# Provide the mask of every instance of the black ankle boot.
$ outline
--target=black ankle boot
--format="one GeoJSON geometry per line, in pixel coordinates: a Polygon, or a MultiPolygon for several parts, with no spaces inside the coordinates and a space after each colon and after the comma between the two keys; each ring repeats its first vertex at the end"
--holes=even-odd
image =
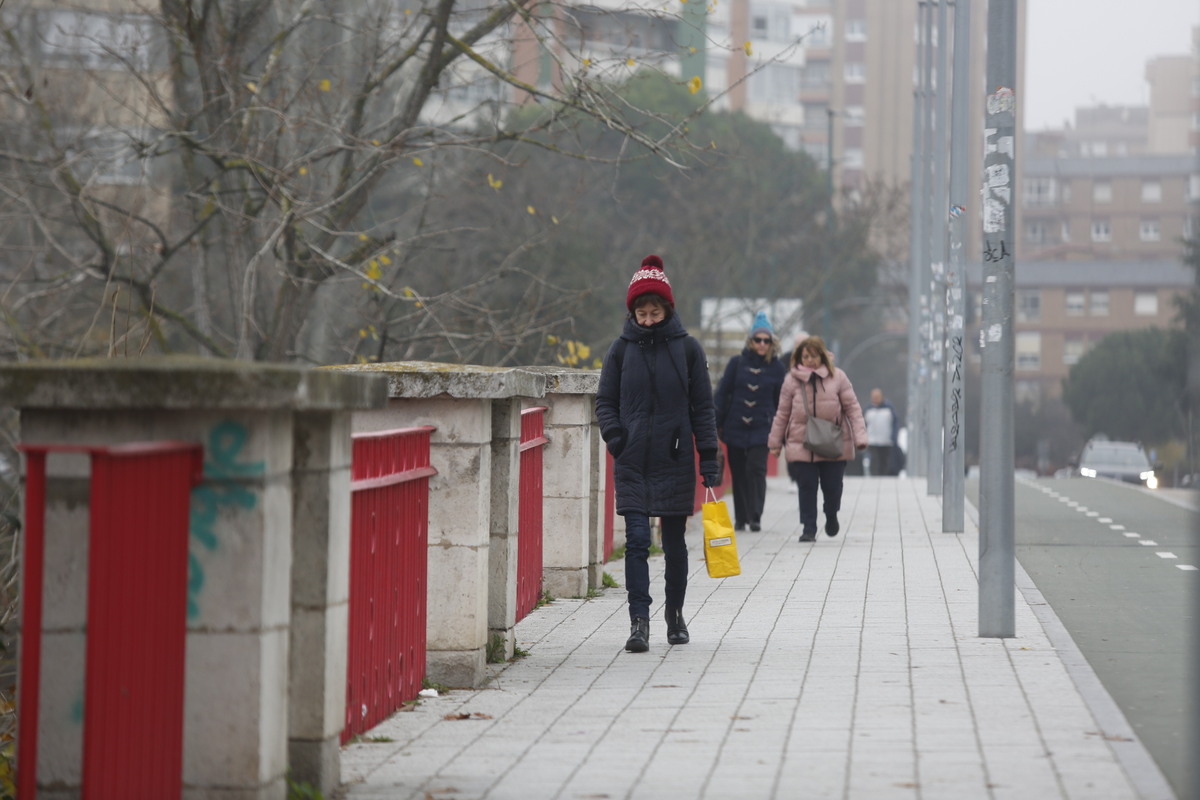
{"type": "Polygon", "coordinates": [[[668,643],[673,645],[682,644],[686,644],[690,642],[690,638],[688,630],[680,608],[675,608],[670,606],[666,606],[664,612],[667,628],[667,637],[668,643]]]}
{"type": "Polygon", "coordinates": [[[648,651],[649,633],[649,619],[640,617],[632,619],[631,626],[631,634],[625,645],[625,649],[630,652],[640,653],[648,651]]]}
{"type": "Polygon", "coordinates": [[[826,512],[826,520],[825,531],[828,537],[834,537],[840,532],[840,527],[836,512],[826,512]]]}

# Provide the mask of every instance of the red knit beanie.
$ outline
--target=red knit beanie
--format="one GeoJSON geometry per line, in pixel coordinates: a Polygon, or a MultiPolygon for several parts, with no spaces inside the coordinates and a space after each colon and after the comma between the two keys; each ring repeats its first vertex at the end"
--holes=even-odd
{"type": "Polygon", "coordinates": [[[663,261],[659,256],[651,254],[645,257],[639,270],[635,272],[630,282],[627,295],[627,308],[632,312],[634,308],[634,302],[639,296],[651,293],[659,295],[665,299],[673,309],[674,302],[670,284],[663,270],[663,261]]]}

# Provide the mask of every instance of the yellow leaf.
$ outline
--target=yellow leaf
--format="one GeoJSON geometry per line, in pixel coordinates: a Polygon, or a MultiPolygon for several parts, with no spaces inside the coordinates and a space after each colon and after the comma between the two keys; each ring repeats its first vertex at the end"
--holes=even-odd
{"type": "Polygon", "coordinates": [[[636,62],[634,58],[631,57],[627,59],[626,64],[629,67],[634,67],[636,62]]]}
{"type": "Polygon", "coordinates": [[[690,54],[694,54],[697,52],[697,48],[693,46],[689,47],[689,52],[690,54]]]}
{"type": "Polygon", "coordinates": [[[246,85],[247,89],[252,93],[257,93],[258,89],[257,85],[253,82],[247,82],[246,85]]]}
{"type": "Polygon", "coordinates": [[[699,76],[693,76],[688,82],[688,88],[690,93],[695,94],[702,88],[702,82],[699,76]]]}
{"type": "Polygon", "coordinates": [[[590,357],[590,347],[584,344],[580,344],[577,349],[578,355],[580,359],[586,359],[590,357]]]}
{"type": "Polygon", "coordinates": [[[555,215],[551,215],[551,220],[554,225],[558,225],[559,221],[555,215]]]}
{"type": "Polygon", "coordinates": [[[376,146],[380,146],[380,141],[377,139],[372,139],[371,141],[372,145],[376,146]]]}
{"type": "Polygon", "coordinates": [[[366,273],[367,277],[373,280],[379,280],[382,275],[382,271],[378,262],[372,259],[369,263],[366,273]]]}
{"type": "Polygon", "coordinates": [[[423,161],[417,157],[412,158],[412,162],[415,166],[419,167],[423,166],[423,161]]]}
{"type": "Polygon", "coordinates": [[[558,337],[551,335],[547,335],[547,344],[554,345],[558,343],[558,337]]]}
{"type": "Polygon", "coordinates": [[[359,332],[360,339],[364,339],[367,337],[368,333],[366,329],[360,329],[359,332]]]}
{"type": "Polygon", "coordinates": [[[331,81],[328,79],[324,79],[320,81],[319,85],[320,91],[327,92],[331,90],[331,81]]]}
{"type": "Polygon", "coordinates": [[[529,214],[533,215],[537,214],[535,209],[532,205],[528,205],[526,210],[529,214]]]}
{"type": "Polygon", "coordinates": [[[423,307],[423,304],[420,302],[418,301],[414,303],[415,307],[419,308],[423,307]]]}
{"type": "Polygon", "coordinates": [[[583,66],[585,70],[590,67],[592,63],[590,58],[585,58],[582,63],[583,66]]]}
{"type": "Polygon", "coordinates": [[[364,234],[360,233],[358,237],[360,241],[367,241],[368,237],[364,234]]]}
{"type": "Polygon", "coordinates": [[[603,362],[601,358],[596,358],[593,362],[593,368],[598,369],[602,368],[603,362]]]}
{"type": "Polygon", "coordinates": [[[487,176],[487,181],[490,187],[496,190],[499,190],[503,184],[502,180],[494,178],[494,177],[490,172],[487,176]]]}
{"type": "Polygon", "coordinates": [[[299,174],[302,176],[307,175],[308,173],[307,167],[301,167],[299,170],[299,174]]]}
{"type": "Polygon", "coordinates": [[[381,255],[379,260],[382,264],[386,265],[390,265],[393,261],[385,255],[381,255]]]}
{"type": "Polygon", "coordinates": [[[413,297],[415,294],[411,287],[404,287],[403,293],[405,297],[413,297]]]}
{"type": "Polygon", "coordinates": [[[747,56],[752,56],[752,44],[748,39],[743,46],[744,51],[747,56]]]}

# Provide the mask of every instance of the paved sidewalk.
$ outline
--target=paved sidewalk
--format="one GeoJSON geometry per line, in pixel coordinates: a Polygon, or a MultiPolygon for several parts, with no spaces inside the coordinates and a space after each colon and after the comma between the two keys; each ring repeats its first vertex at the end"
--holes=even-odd
{"type": "MultiPolygon", "coordinates": [[[[771,478],[762,533],[739,533],[742,575],[724,580],[710,580],[704,570],[698,514],[689,527],[688,542],[694,564],[685,611],[693,641],[688,646],[668,646],[661,617],[662,557],[651,558],[653,609],[650,652],[634,655],[622,650],[629,628],[624,589],[610,589],[591,599],[557,599],[517,625],[517,643],[529,656],[496,667],[490,686],[423,700],[414,711],[397,714],[370,733],[376,739],[344,747],[342,772],[347,798],[639,799],[890,798],[1081,798],[1107,800],[1172,798],[1169,787],[1038,592],[1019,568],[1015,639],[978,638],[977,528],[969,509],[966,534],[941,534],[940,499],[925,496],[925,480],[847,478],[840,536],[799,543],[796,496],[786,478],[771,478]]],[[[623,564],[612,561],[606,569],[623,586],[623,564]]]]}

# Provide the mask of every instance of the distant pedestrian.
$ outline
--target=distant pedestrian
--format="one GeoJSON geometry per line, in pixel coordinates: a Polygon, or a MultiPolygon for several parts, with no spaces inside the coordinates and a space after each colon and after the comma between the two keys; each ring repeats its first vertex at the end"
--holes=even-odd
{"type": "Polygon", "coordinates": [[[695,452],[699,454],[700,472],[707,488],[719,485],[718,445],[711,383],[705,354],[699,342],[687,333],[675,309],[672,291],[659,256],[646,256],[630,282],[625,302],[629,313],[621,333],[604,358],[596,402],[596,413],[603,439],[613,458],[617,513],[626,519],[625,573],[632,632],[624,648],[632,653],[648,651],[651,598],[648,559],[651,542],[650,517],[660,517],[665,565],[665,617],[669,644],[686,644],[691,639],[682,613],[689,569],[684,533],[688,517],[693,513],[696,484],[695,452]]]}
{"type": "Polygon", "coordinates": [[[716,393],[717,434],[726,444],[733,488],[735,530],[742,531],[748,526],[754,532],[761,531],[761,519],[765,501],[768,452],[767,439],[775,413],[786,369],[779,357],[779,346],[767,315],[761,311],[756,314],[744,350],[729,360],[716,393]]]}
{"type": "Polygon", "coordinates": [[[885,476],[893,474],[891,463],[891,456],[894,448],[898,447],[899,419],[894,407],[885,397],[881,389],[875,387],[871,392],[871,405],[863,411],[867,434],[871,476],[885,476]]]}
{"type": "Polygon", "coordinates": [[[793,353],[790,370],[781,390],[779,405],[768,440],[769,451],[777,455],[784,450],[789,473],[798,486],[802,543],[814,541],[817,528],[817,493],[819,488],[823,497],[826,535],[833,537],[840,531],[839,512],[847,460],[854,457],[855,450],[864,450],[867,446],[866,430],[862,412],[846,372],[835,369],[831,355],[820,337],[810,336],[802,342],[793,353]],[[803,445],[809,417],[805,402],[814,417],[840,423],[843,435],[842,456],[832,459],[816,455],[803,445]]]}

